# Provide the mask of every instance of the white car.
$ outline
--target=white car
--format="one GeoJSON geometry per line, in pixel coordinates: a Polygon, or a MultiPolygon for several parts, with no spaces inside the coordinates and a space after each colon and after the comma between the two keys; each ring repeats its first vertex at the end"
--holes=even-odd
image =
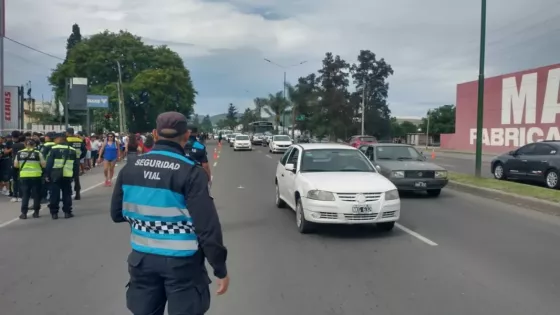
{"type": "Polygon", "coordinates": [[[250,139],[248,135],[238,135],[232,140],[234,151],[241,150],[252,150],[252,145],[250,139]]]}
{"type": "Polygon", "coordinates": [[[269,153],[285,152],[293,143],[292,139],[289,136],[285,135],[274,135],[270,141],[269,142],[269,153]]]}
{"type": "Polygon", "coordinates": [[[238,133],[234,133],[229,135],[228,136],[228,142],[230,147],[233,147],[233,141],[237,135],[241,135],[238,133]]]}
{"type": "Polygon", "coordinates": [[[292,145],[278,163],[276,171],[276,205],[281,208],[287,205],[296,211],[296,222],[298,229],[301,233],[309,233],[315,224],[376,224],[378,229],[388,232],[393,229],[396,222],[400,217],[400,198],[396,186],[389,180],[378,172],[373,164],[357,149],[344,144],[328,143],[308,143],[292,145]]]}

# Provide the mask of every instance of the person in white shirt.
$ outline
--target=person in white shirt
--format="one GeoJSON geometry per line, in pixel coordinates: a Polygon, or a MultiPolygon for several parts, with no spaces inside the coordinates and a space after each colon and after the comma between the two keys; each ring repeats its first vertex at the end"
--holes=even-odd
{"type": "Polygon", "coordinates": [[[99,150],[102,144],[102,141],[95,135],[91,137],[91,153],[92,167],[95,167],[96,165],[97,160],[99,157],[99,150]]]}

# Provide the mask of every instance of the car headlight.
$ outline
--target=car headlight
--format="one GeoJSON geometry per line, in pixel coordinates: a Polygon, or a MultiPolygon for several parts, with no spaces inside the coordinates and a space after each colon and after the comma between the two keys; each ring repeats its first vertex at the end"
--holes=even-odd
{"type": "Polygon", "coordinates": [[[334,195],[333,193],[327,191],[315,190],[309,190],[307,194],[307,198],[315,200],[326,201],[333,201],[335,200],[334,195]]]}
{"type": "Polygon", "coordinates": [[[448,172],[446,171],[436,171],[435,174],[435,178],[438,178],[443,179],[447,178],[448,174],[448,172]]]}
{"type": "Polygon", "coordinates": [[[402,171],[392,171],[391,173],[391,177],[398,178],[404,178],[404,173],[406,172],[402,171]]]}
{"type": "Polygon", "coordinates": [[[400,198],[399,195],[398,190],[394,189],[396,190],[392,190],[385,192],[385,199],[386,201],[397,200],[400,198]]]}

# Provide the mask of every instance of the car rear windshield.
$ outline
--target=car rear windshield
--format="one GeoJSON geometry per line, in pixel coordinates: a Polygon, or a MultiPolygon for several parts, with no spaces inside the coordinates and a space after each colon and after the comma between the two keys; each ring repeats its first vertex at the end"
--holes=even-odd
{"type": "Polygon", "coordinates": [[[376,138],[374,137],[360,137],[360,141],[363,142],[376,142],[376,138]]]}
{"type": "Polygon", "coordinates": [[[423,160],[423,156],[413,147],[409,146],[375,146],[375,153],[377,160],[423,160]]]}
{"type": "Polygon", "coordinates": [[[273,140],[276,141],[291,141],[291,138],[288,136],[282,135],[278,135],[280,136],[274,136],[273,140]]]}
{"type": "Polygon", "coordinates": [[[376,172],[368,160],[358,150],[348,149],[313,149],[304,151],[300,168],[301,172],[376,172]]]}
{"type": "Polygon", "coordinates": [[[235,139],[238,140],[249,140],[249,137],[246,135],[239,135],[238,137],[237,135],[235,139]]]}

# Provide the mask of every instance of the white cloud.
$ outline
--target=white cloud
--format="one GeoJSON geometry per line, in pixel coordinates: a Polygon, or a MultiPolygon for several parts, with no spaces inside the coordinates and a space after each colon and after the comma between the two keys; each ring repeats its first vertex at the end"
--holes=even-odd
{"type": "MultiPolygon", "coordinates": [[[[170,0],[50,0],[7,1],[7,36],[61,57],[65,55],[65,44],[73,23],[79,23],[83,34],[92,34],[107,29],[114,31],[125,29],[155,44],[166,43],[181,55],[192,72],[195,87],[201,92],[197,101],[197,112],[217,113],[224,111],[229,102],[237,102],[241,109],[255,97],[282,88],[282,70],[264,62],[264,57],[286,65],[308,60],[307,64],[289,69],[287,77],[291,81],[318,69],[324,53],[329,50],[353,63],[359,49],[369,49],[387,60],[394,67],[395,75],[391,78],[390,102],[394,113],[400,115],[423,115],[428,108],[455,102],[455,84],[477,78],[480,1],[438,0],[353,1],[331,0],[235,0],[230,1],[170,0]],[[250,98],[244,90],[250,90],[250,98]]],[[[523,69],[557,62],[557,53],[560,43],[556,34],[560,27],[560,6],[557,0],[499,0],[488,3],[488,40],[487,71],[489,75],[523,69]]],[[[22,84],[31,79],[36,93],[49,94],[46,77],[58,61],[6,42],[6,84],[22,84]]]]}

